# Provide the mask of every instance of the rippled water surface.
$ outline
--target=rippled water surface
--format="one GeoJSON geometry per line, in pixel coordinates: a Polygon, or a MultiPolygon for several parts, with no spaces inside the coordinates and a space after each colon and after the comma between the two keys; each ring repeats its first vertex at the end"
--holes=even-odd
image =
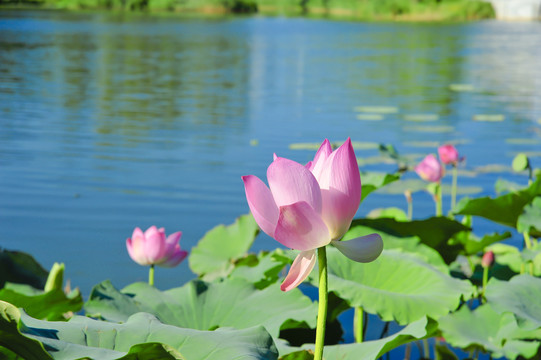
{"type": "MultiPolygon", "coordinates": [[[[323,20],[248,17],[203,19],[115,14],[14,11],[2,11],[0,19],[0,247],[30,252],[47,268],[55,261],[65,261],[72,284],[81,286],[86,296],[92,285],[109,277],[118,288],[136,280],[145,280],[148,272],[129,259],[124,246],[134,227],[164,226],[167,232],[183,230],[182,247],[189,249],[214,225],[233,222],[238,215],[248,212],[240,175],[255,174],[263,178],[274,153],[303,162],[309,161],[313,151],[289,149],[289,144],[301,142],[342,141],[349,136],[369,146],[379,143],[393,143],[401,153],[421,155],[435,150],[438,143],[457,141],[460,152],[468,158],[465,170],[488,164],[509,165],[516,151],[529,151],[534,166],[541,167],[541,23],[506,23],[493,21],[458,24],[411,24],[338,22],[323,20]],[[395,107],[397,112],[382,115],[364,107],[395,107]],[[474,121],[480,114],[504,121],[474,121]]],[[[458,179],[463,186],[480,186],[484,194],[494,194],[493,183],[499,176],[525,183],[525,176],[493,172],[458,179]]],[[[186,263],[174,269],[157,269],[157,286],[163,288],[178,286],[193,277],[186,263]]],[[[406,206],[402,195],[372,194],[360,208],[360,216],[377,206],[406,206]]],[[[357,156],[366,160],[362,170],[393,171],[395,166],[372,163],[378,149],[357,149],[357,156]]],[[[428,194],[419,192],[414,195],[415,217],[429,216],[434,209],[428,194]]],[[[278,244],[263,236],[256,241],[255,250],[274,248],[278,244]]]]}

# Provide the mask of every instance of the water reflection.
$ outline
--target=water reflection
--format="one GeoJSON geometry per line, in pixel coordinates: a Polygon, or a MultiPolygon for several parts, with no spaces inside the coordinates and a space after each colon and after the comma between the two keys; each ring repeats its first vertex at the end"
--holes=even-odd
{"type": "MultiPolygon", "coordinates": [[[[541,30],[538,24],[503,24],[495,22],[468,24],[375,24],[272,18],[235,18],[191,19],[117,14],[8,11],[0,13],[0,198],[0,221],[7,225],[0,237],[0,245],[32,252],[48,267],[55,260],[65,261],[72,277],[87,290],[96,281],[109,277],[120,286],[147,276],[126,255],[123,242],[135,226],[162,225],[170,232],[182,229],[185,248],[190,248],[211,227],[222,222],[231,223],[237,215],[247,212],[240,175],[251,174],[263,177],[274,152],[303,162],[309,160],[313,152],[290,150],[289,144],[299,142],[342,141],[349,136],[360,142],[395,144],[402,153],[417,154],[434,150],[438,143],[460,139],[460,151],[468,157],[469,166],[510,163],[509,153],[526,150],[524,143],[506,142],[506,137],[539,139],[540,125],[530,120],[541,118],[539,97],[541,69],[535,65],[540,53],[533,45],[541,30]],[[475,114],[502,114],[506,120],[498,123],[473,122],[475,114]],[[368,110],[383,106],[397,110],[374,115],[368,110]],[[451,84],[465,84],[466,92],[454,90],[451,84]],[[360,107],[365,118],[378,121],[358,120],[360,107]],[[79,261],[81,252],[90,260],[79,261]]],[[[363,214],[378,206],[406,206],[401,197],[373,194],[361,208],[363,214]]],[[[186,264],[158,283],[166,288],[192,278],[186,264]]],[[[462,179],[462,184],[482,186],[489,194],[497,174],[462,179]]],[[[420,217],[433,210],[430,198],[419,193],[415,208],[420,217]]],[[[393,170],[393,166],[365,161],[364,170],[393,170]]],[[[378,157],[376,149],[362,149],[356,155],[368,160],[378,157]]],[[[276,245],[263,239],[256,246],[260,249],[276,245]]]]}

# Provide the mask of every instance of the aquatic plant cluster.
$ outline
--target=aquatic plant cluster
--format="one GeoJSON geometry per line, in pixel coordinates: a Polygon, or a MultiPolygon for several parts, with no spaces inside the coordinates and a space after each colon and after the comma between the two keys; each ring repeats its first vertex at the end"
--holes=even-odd
{"type": "Polygon", "coordinates": [[[253,175],[242,176],[250,214],[240,216],[233,225],[220,225],[209,231],[189,253],[180,247],[181,231],[166,235],[164,228],[135,229],[126,241],[127,253],[138,264],[149,267],[149,282],[137,282],[119,290],[108,280],[95,285],[85,302],[80,291],[64,283],[64,264],[55,264],[48,273],[28,253],[0,250],[0,357],[4,359],[271,359],[292,360],[315,359],[375,359],[389,353],[391,358],[478,358],[487,353],[490,358],[535,359],[541,355],[541,245],[541,173],[523,153],[513,160],[514,171],[528,173],[523,184],[501,182],[496,197],[463,198],[456,202],[458,166],[464,166],[458,150],[451,143],[438,147],[438,157],[430,153],[419,164],[400,165],[393,174],[360,174],[351,139],[336,147],[325,139],[311,162],[304,165],[275,155],[267,170],[268,185],[253,175]],[[397,182],[407,171],[415,171],[425,182],[436,203],[435,217],[413,219],[411,190],[405,189],[408,213],[398,208],[376,209],[363,218],[354,218],[358,208],[372,192],[397,182]],[[197,278],[179,287],[163,291],[154,287],[154,266],[174,267],[186,258],[197,278]],[[453,167],[450,213],[443,214],[441,184],[447,165],[453,167]],[[261,230],[284,246],[255,254],[249,251],[261,230]],[[480,235],[474,234],[476,218],[483,218],[500,231],[480,235]],[[524,238],[522,248],[505,244],[512,236],[524,238]],[[354,342],[344,343],[344,329],[353,329],[354,342]],[[318,288],[318,301],[309,296],[313,287],[318,288]],[[317,261],[318,272],[312,271],[317,261]]]}

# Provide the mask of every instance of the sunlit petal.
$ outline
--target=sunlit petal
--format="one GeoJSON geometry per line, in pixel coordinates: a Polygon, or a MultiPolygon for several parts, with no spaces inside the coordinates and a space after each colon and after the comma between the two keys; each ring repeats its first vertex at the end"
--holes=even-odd
{"type": "Polygon", "coordinates": [[[280,207],[280,214],[274,235],[275,239],[284,245],[290,248],[303,251],[314,249],[328,244],[331,240],[328,229],[318,213],[307,203],[304,201],[280,207]]]}
{"type": "Polygon", "coordinates": [[[268,187],[258,178],[252,175],[242,177],[245,187],[245,191],[249,207],[256,222],[263,231],[269,236],[274,237],[274,230],[275,230],[279,215],[279,211],[272,194],[268,187]]]}
{"type": "Polygon", "coordinates": [[[289,205],[294,203],[303,201],[308,203],[317,213],[321,213],[321,193],[318,182],[311,172],[302,165],[289,159],[282,158],[278,158],[268,167],[267,174],[270,189],[277,206],[289,205]]]}

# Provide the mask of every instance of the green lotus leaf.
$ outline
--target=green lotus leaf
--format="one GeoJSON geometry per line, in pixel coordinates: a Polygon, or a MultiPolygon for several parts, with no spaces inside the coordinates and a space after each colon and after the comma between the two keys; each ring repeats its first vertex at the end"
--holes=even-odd
{"type": "Polygon", "coordinates": [[[525,331],[518,326],[513,314],[508,312],[501,314],[495,311],[489,303],[481,306],[472,311],[467,306],[463,306],[460,310],[438,320],[439,326],[443,336],[448,343],[454,346],[468,350],[479,349],[485,352],[490,352],[494,358],[505,357],[511,359],[517,358],[519,355],[529,359],[537,352],[540,342],[525,340],[538,338],[541,334],[539,330],[535,331],[525,331]]]}
{"type": "Polygon", "coordinates": [[[525,187],[524,185],[509,181],[508,180],[499,178],[496,182],[494,186],[495,190],[498,195],[512,192],[516,192],[524,189],[525,187]]]}
{"type": "MultiPolygon", "coordinates": [[[[329,248],[328,255],[329,289],[345,300],[353,307],[362,307],[366,312],[379,315],[383,321],[395,321],[401,324],[409,324],[425,316],[436,319],[457,308],[462,297],[469,297],[473,290],[471,284],[467,281],[455,279],[426,263],[420,256],[396,250],[384,250],[378,259],[370,263],[357,263],[346,258],[337,249],[329,248]]],[[[310,281],[315,282],[314,278],[310,276],[310,281]]]]}
{"type": "Polygon", "coordinates": [[[463,198],[457,205],[457,209],[456,213],[462,215],[470,215],[479,216],[501,224],[515,228],[519,217],[522,213],[525,206],[530,203],[537,196],[541,195],[541,175],[529,187],[517,192],[509,193],[495,198],[485,197],[474,199],[463,198]]]}
{"type": "Polygon", "coordinates": [[[237,262],[235,267],[230,276],[242,278],[253,284],[257,289],[262,289],[278,281],[281,273],[286,265],[291,263],[291,259],[286,255],[282,249],[277,249],[272,252],[263,252],[258,255],[251,254],[237,262]]]}
{"type": "Polygon", "coordinates": [[[464,247],[463,255],[474,255],[485,250],[489,246],[495,243],[502,241],[511,237],[511,232],[506,232],[502,234],[498,233],[488,234],[484,235],[481,239],[477,238],[473,233],[467,231],[466,236],[458,236],[454,238],[461,243],[464,247]]]}
{"type": "Polygon", "coordinates": [[[369,219],[356,219],[352,221],[352,227],[357,226],[365,226],[373,229],[377,232],[383,232],[398,237],[407,237],[418,236],[422,243],[434,249],[439,252],[447,264],[451,263],[462,250],[462,245],[457,244],[453,245],[448,244],[448,240],[456,234],[462,231],[469,231],[470,228],[454,220],[444,217],[434,217],[424,220],[417,220],[405,222],[389,218],[369,219]]]}
{"type": "Polygon", "coordinates": [[[0,290],[0,300],[8,302],[16,306],[24,309],[27,313],[36,318],[51,320],[66,320],[66,313],[76,312],[82,309],[83,305],[83,299],[78,289],[67,295],[62,290],[57,288],[47,292],[35,289],[27,285],[15,284],[7,283],[5,287],[0,290]]]}
{"type": "Polygon", "coordinates": [[[363,114],[359,114],[355,117],[359,120],[368,121],[380,121],[384,119],[384,116],[381,114],[364,113],[363,114]]]}
{"type": "Polygon", "coordinates": [[[438,114],[405,114],[404,116],[404,120],[406,121],[419,122],[427,122],[436,121],[440,118],[438,114]]]}
{"type": "Polygon", "coordinates": [[[354,106],[354,111],[359,112],[373,113],[384,114],[392,114],[400,112],[398,107],[390,106],[356,106],[355,108],[354,106]]]}
{"type": "Polygon", "coordinates": [[[11,251],[0,248],[0,288],[4,286],[5,282],[19,283],[31,285],[35,288],[43,289],[47,279],[48,272],[30,255],[23,252],[11,251]]]}
{"type": "Polygon", "coordinates": [[[215,359],[219,360],[242,359],[277,359],[277,352],[271,336],[261,326],[238,330],[223,328],[212,331],[203,331],[182,328],[164,324],[151,314],[138,313],[129,317],[124,325],[96,320],[77,315],[67,322],[50,322],[34,319],[21,313],[22,331],[27,337],[38,340],[45,345],[50,354],[56,359],[73,359],[85,357],[103,360],[122,358],[148,360],[156,359],[155,354],[161,354],[163,359],[182,359],[181,354],[187,359],[215,359]]]}
{"type": "Polygon", "coordinates": [[[541,328],[541,302],[538,300],[541,299],[541,279],[527,274],[522,274],[514,277],[509,281],[502,281],[492,278],[489,282],[486,289],[485,294],[488,301],[497,312],[511,312],[517,316],[521,323],[525,322],[529,324],[529,328],[541,328]]]}
{"type": "Polygon", "coordinates": [[[0,347],[4,347],[11,352],[23,359],[28,360],[41,360],[52,359],[40,342],[26,337],[20,332],[19,327],[21,313],[17,307],[9,303],[0,300],[0,347]]]}
{"type": "Polygon", "coordinates": [[[536,237],[541,237],[541,196],[539,196],[533,199],[532,203],[524,207],[524,212],[518,217],[517,222],[517,230],[521,232],[526,232],[530,233],[536,237]]]}
{"type": "Polygon", "coordinates": [[[439,126],[405,126],[403,127],[403,131],[408,132],[413,132],[434,133],[448,133],[453,132],[455,131],[455,127],[451,126],[443,125],[439,126]]]}
{"type": "Polygon", "coordinates": [[[189,265],[191,270],[205,280],[210,281],[218,278],[227,276],[234,268],[234,260],[243,256],[249,250],[259,231],[259,228],[251,214],[240,216],[233,224],[227,226],[219,225],[209,231],[205,235],[191,251],[189,258],[189,265]]]}
{"type": "Polygon", "coordinates": [[[246,280],[238,278],[230,278],[220,283],[208,283],[198,280],[191,281],[183,286],[165,291],[161,291],[145,283],[134,283],[118,291],[108,281],[95,286],[85,307],[86,313],[98,315],[109,321],[124,321],[135,312],[143,311],[156,315],[163,323],[181,327],[202,330],[211,330],[223,327],[246,328],[262,324],[272,336],[278,337],[281,325],[290,319],[300,322],[305,322],[312,327],[314,327],[318,307],[298,289],[283,293],[277,285],[260,290],[246,280]]]}
{"type": "Polygon", "coordinates": [[[477,114],[472,117],[473,121],[486,122],[500,122],[505,120],[505,116],[501,114],[477,114]]]}
{"type": "MultiPolygon", "coordinates": [[[[422,318],[408,325],[398,332],[390,336],[381,339],[352,344],[344,344],[325,346],[324,353],[324,358],[331,360],[335,359],[346,360],[371,360],[379,358],[395,348],[404,344],[433,336],[437,327],[437,323],[433,320],[422,317],[422,318]]],[[[309,351],[313,350],[313,345],[306,345],[302,346],[303,351],[298,348],[289,347],[282,342],[277,343],[280,354],[282,354],[281,360],[298,360],[311,359],[309,351]]]]}
{"type": "Polygon", "coordinates": [[[362,183],[361,202],[372,192],[400,179],[400,175],[390,174],[385,174],[373,172],[363,172],[361,175],[362,183]]]}

